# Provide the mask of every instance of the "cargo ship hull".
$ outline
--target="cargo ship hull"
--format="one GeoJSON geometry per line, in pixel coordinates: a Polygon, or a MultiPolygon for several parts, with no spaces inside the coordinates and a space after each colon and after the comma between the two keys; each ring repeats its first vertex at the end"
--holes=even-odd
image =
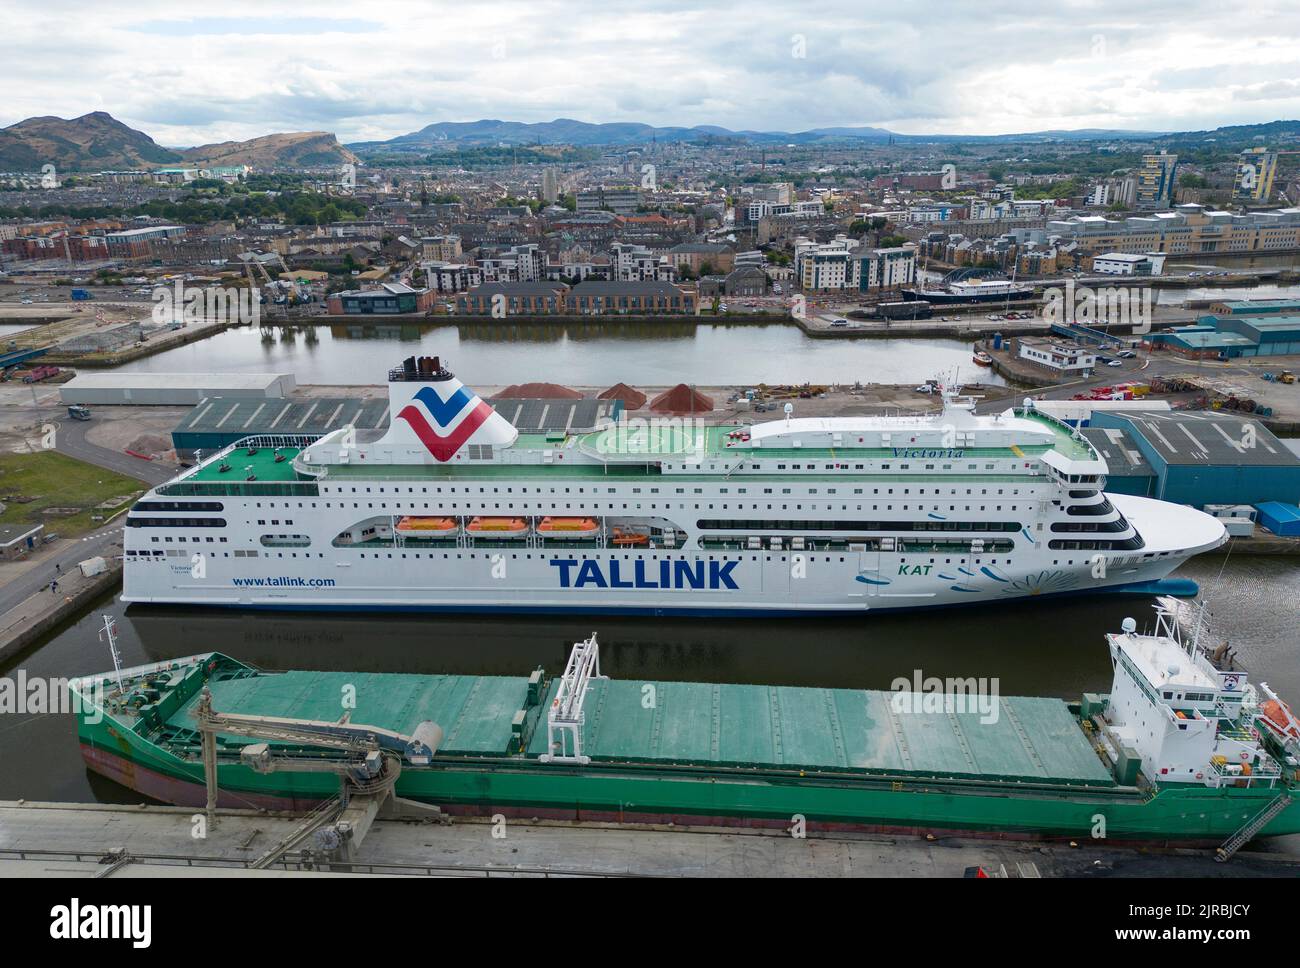
{"type": "MultiPolygon", "coordinates": [[[[400,797],[435,805],[451,815],[529,817],[567,821],[785,828],[801,815],[811,831],[942,833],[1014,839],[1090,838],[1100,816],[1105,818],[1108,839],[1143,843],[1218,844],[1266,806],[1277,795],[1269,790],[1164,789],[1149,799],[1135,789],[1100,797],[1043,790],[1038,796],[1019,788],[965,787],[911,778],[854,783],[751,771],[735,776],[663,769],[517,767],[488,762],[421,771],[405,771],[395,790],[400,797]]],[[[80,748],[87,768],[153,800],[188,807],[204,807],[206,797],[201,765],[164,762],[122,746],[111,738],[83,735],[80,748]]],[[[222,765],[218,806],[306,812],[337,793],[337,784],[321,775],[263,777],[245,768],[222,765]]],[[[1300,833],[1300,816],[1294,811],[1270,823],[1268,835],[1300,833]]]]}
{"type": "MultiPolygon", "coordinates": [[[[151,666],[172,671],[174,686],[129,716],[91,703],[79,719],[79,741],[88,768],[143,795],[174,804],[200,807],[205,801],[204,771],[192,728],[194,699],[205,685],[221,711],[327,722],[337,710],[340,685],[355,687],[358,702],[351,721],[408,729],[420,716],[434,715],[445,728],[446,741],[427,765],[402,767],[394,793],[453,813],[622,822],[785,827],[802,817],[810,830],[948,831],[1011,838],[1085,838],[1102,829],[1107,840],[1196,843],[1225,839],[1279,796],[1274,787],[1160,783],[1140,786],[1118,784],[1079,726],[1078,711],[1055,699],[1002,697],[1000,718],[988,724],[974,712],[891,712],[891,692],[659,682],[594,681],[583,732],[585,762],[545,761],[555,746],[545,716],[556,700],[558,684],[534,678],[317,673],[260,674],[224,657],[205,656],[151,666]]],[[[219,737],[219,805],[304,811],[339,793],[339,780],[326,772],[257,771],[238,759],[243,739],[219,737]]],[[[1294,805],[1269,821],[1267,835],[1300,832],[1300,808],[1294,805]]],[[[90,678],[73,685],[86,693],[90,678]]]]}

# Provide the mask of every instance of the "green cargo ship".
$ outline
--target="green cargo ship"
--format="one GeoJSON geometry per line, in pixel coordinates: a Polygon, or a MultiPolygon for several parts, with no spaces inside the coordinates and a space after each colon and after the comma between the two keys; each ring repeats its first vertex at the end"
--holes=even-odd
{"type": "Polygon", "coordinates": [[[970,833],[1013,838],[1088,838],[1152,842],[1219,842],[1236,833],[1268,836],[1300,832],[1300,807],[1293,803],[1300,727],[1288,706],[1179,628],[1173,601],[1158,606],[1153,631],[1140,635],[1133,620],[1107,638],[1116,670],[1111,693],[1070,704],[1051,698],[1004,697],[958,682],[894,691],[611,680],[600,675],[596,637],[575,646],[563,675],[550,679],[540,670],[523,677],[260,671],[215,652],[75,680],[81,749],[88,768],[151,798],[182,805],[205,804],[205,734],[221,806],[309,810],[349,789],[372,790],[386,783],[396,795],[456,813],[625,822],[788,827],[801,821],[808,829],[970,833]]]}

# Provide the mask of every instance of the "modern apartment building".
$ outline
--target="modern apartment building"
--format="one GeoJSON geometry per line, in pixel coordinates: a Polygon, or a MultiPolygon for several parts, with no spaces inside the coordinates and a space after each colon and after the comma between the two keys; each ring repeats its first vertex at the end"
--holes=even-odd
{"type": "Polygon", "coordinates": [[[1077,242],[1083,252],[1159,253],[1173,255],[1228,253],[1283,252],[1300,249],[1300,207],[1259,211],[1238,215],[1231,212],[1210,209],[1198,204],[1182,204],[1172,210],[1114,220],[1094,215],[1049,221],[1046,226],[1047,235],[1077,242]]]}
{"type": "Polygon", "coordinates": [[[1162,151],[1160,153],[1143,155],[1141,167],[1136,171],[1135,205],[1139,208],[1157,208],[1172,205],[1178,156],[1162,151]]]}
{"type": "Polygon", "coordinates": [[[624,282],[588,280],[571,287],[559,282],[534,283],[514,282],[486,283],[456,298],[458,313],[473,315],[599,315],[694,314],[696,307],[695,290],[662,282],[624,282]]]}
{"type": "Polygon", "coordinates": [[[1278,156],[1276,152],[1262,147],[1245,149],[1241,154],[1234,179],[1233,196],[1234,201],[1247,202],[1266,202],[1271,196],[1274,180],[1277,170],[1278,156]]]}
{"type": "Polygon", "coordinates": [[[802,239],[795,243],[795,274],[805,292],[845,290],[868,291],[893,288],[916,282],[916,250],[913,246],[879,249],[856,247],[850,239],[841,235],[830,242],[821,244],[802,239]]]}

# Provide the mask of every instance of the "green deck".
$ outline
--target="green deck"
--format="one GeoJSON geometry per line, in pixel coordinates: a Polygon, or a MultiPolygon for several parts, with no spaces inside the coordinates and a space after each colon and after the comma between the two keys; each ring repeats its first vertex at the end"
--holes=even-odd
{"type": "MultiPolygon", "coordinates": [[[[381,727],[410,735],[421,721],[431,719],[445,730],[441,753],[463,756],[507,755],[513,715],[526,704],[528,678],[325,672],[294,672],[209,681],[215,710],[332,722],[349,711],[343,704],[346,695],[355,695],[355,709],[350,710],[350,722],[381,727]]],[[[194,729],[193,708],[197,696],[169,716],[167,725],[179,733],[194,729]]],[[[250,742],[244,737],[221,737],[234,749],[250,742]]]]}
{"type": "MultiPolygon", "coordinates": [[[[594,682],[586,702],[583,752],[595,761],[664,763],[832,772],[845,771],[1113,786],[1110,773],[1089,745],[1075,718],[1061,700],[1044,698],[1002,697],[996,723],[982,723],[978,713],[898,712],[891,708],[895,693],[838,689],[665,682],[653,683],[654,709],[643,709],[644,682],[607,680],[594,682]]],[[[545,753],[546,729],[538,728],[528,750],[530,757],[545,753]]]]}
{"type": "MultiPolygon", "coordinates": [[[[545,434],[521,434],[515,444],[517,450],[563,450],[573,458],[567,463],[444,465],[367,465],[363,463],[327,466],[327,477],[337,480],[394,481],[427,481],[469,479],[545,480],[550,479],[594,480],[614,478],[664,479],[658,463],[663,459],[680,459],[691,453],[696,441],[695,431],[673,425],[652,431],[638,426],[627,434],[599,431],[560,440],[545,434]],[[597,462],[583,462],[584,455],[596,455],[597,462]]],[[[762,481],[774,483],[814,483],[851,480],[864,482],[897,480],[897,473],[843,472],[845,460],[884,461],[897,456],[892,448],[727,448],[727,435],[737,428],[726,425],[703,428],[704,450],[695,452],[700,460],[732,466],[746,459],[798,459],[801,470],[786,473],[779,469],[761,474],[762,481]],[[836,463],[829,473],[816,473],[816,461],[836,463]]],[[[298,448],[280,448],[286,459],[276,464],[274,449],[264,446],[251,456],[238,447],[224,458],[232,469],[221,474],[219,460],[212,458],[177,483],[168,484],[163,494],[264,493],[263,485],[297,483],[308,490],[316,485],[299,480],[292,463],[298,448]],[[257,481],[244,488],[250,469],[257,481]]],[[[1052,449],[1072,460],[1087,460],[1095,457],[1086,441],[1074,438],[1067,427],[1045,416],[1031,412],[1026,417],[1054,433],[1053,443],[1019,447],[963,448],[962,456],[942,459],[953,470],[925,472],[923,458],[908,459],[912,478],[953,482],[1016,483],[1024,480],[1024,475],[968,472],[958,462],[1012,458],[1035,460],[1052,449]]],[[[672,480],[683,483],[718,480],[718,472],[673,473],[672,480]]]]}
{"type": "MultiPolygon", "coordinates": [[[[977,712],[896,712],[892,707],[893,692],[672,682],[652,682],[653,708],[644,708],[647,682],[595,680],[586,699],[583,751],[592,761],[982,779],[1112,787],[1115,783],[1063,701],[1045,698],[1001,697],[996,722],[984,723],[977,712]]],[[[210,681],[214,707],[217,711],[336,722],[346,710],[342,698],[353,688],[357,700],[349,721],[410,734],[422,720],[434,720],[445,732],[439,756],[507,756],[512,750],[512,719],[527,706],[528,679],[522,677],[291,672],[210,681]]],[[[546,753],[547,733],[544,715],[558,686],[553,681],[544,702],[529,707],[528,759],[546,753]]],[[[168,716],[164,731],[185,746],[192,741],[194,696],[168,716]]],[[[247,738],[229,737],[231,749],[247,744],[247,738]]]]}
{"type": "Polygon", "coordinates": [[[294,481],[298,478],[292,464],[299,450],[292,447],[283,447],[279,449],[286,459],[277,464],[275,449],[261,446],[254,455],[248,455],[245,448],[235,449],[223,459],[230,465],[230,470],[223,473],[219,470],[222,461],[214,459],[207,461],[185,479],[190,482],[244,482],[250,469],[258,481],[294,481]]]}
{"type": "MultiPolygon", "coordinates": [[[[1065,425],[1056,420],[1039,413],[1031,411],[1020,414],[1028,419],[1041,424],[1055,434],[1056,439],[1050,448],[1041,448],[1042,452],[1052,448],[1067,459],[1080,461],[1097,459],[1087,441],[1081,437],[1076,438],[1065,425]]],[[[1039,450],[1039,448],[1022,448],[1027,454],[1029,450],[1039,450]]]]}

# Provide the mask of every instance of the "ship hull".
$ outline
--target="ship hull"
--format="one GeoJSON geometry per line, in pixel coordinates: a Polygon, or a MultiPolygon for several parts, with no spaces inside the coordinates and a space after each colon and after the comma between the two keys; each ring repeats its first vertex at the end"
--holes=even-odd
{"type": "Polygon", "coordinates": [[[1195,594],[1195,585],[1161,585],[1189,556],[1219,547],[1225,531],[1218,521],[1192,510],[1141,498],[1107,494],[1118,510],[1141,523],[1147,538],[1143,550],[1099,555],[1089,551],[1052,549],[1027,527],[1013,537],[1009,553],[976,555],[949,550],[865,551],[620,550],[589,546],[565,550],[525,546],[489,548],[452,547],[420,551],[405,547],[336,548],[328,556],[281,553],[253,558],[209,557],[198,577],[185,558],[126,556],[123,600],[129,603],[323,611],[481,612],[725,616],[781,616],[836,615],[1008,602],[1030,598],[1137,590],[1169,594],[1195,594]]]}
{"type": "MultiPolygon", "coordinates": [[[[579,604],[563,603],[524,605],[501,602],[450,604],[397,603],[385,604],[368,602],[344,604],[329,601],[301,602],[197,603],[203,607],[280,612],[344,613],[438,614],[575,615],[638,617],[732,619],[769,618],[804,618],[818,614],[838,617],[882,611],[896,612],[968,606],[980,602],[965,596],[959,599],[910,605],[893,603],[878,607],[856,605],[830,606],[815,609],[733,605],[722,607],[699,607],[687,605],[579,604]]],[[[1199,586],[1189,579],[1165,578],[1069,591],[1021,595],[981,601],[1010,605],[1035,600],[1111,594],[1123,595],[1193,597],[1199,593],[1199,586]]],[[[161,605],[192,605],[196,603],[186,599],[147,603],[161,605]]],[[[130,604],[143,604],[133,598],[130,604]]]]}
{"type": "MultiPolygon", "coordinates": [[[[743,774],[658,767],[566,766],[487,762],[403,771],[396,788],[397,796],[434,805],[455,815],[534,817],[567,821],[785,828],[801,816],[810,832],[881,832],[964,835],[1009,839],[1091,838],[1101,824],[1108,841],[1189,845],[1221,843],[1277,796],[1276,790],[1164,786],[1151,798],[1135,790],[1030,792],[992,783],[971,785],[915,778],[858,782],[747,771],[743,774]]],[[[139,737],[81,724],[81,751],[87,768],[146,797],[181,806],[202,807],[207,800],[200,764],[180,762],[139,737]]],[[[324,774],[258,773],[240,765],[219,766],[219,807],[307,811],[337,793],[337,779],[324,774]]],[[[1300,803],[1273,818],[1260,836],[1300,833],[1300,803]]]]}
{"type": "Polygon", "coordinates": [[[982,303],[1019,302],[1034,298],[1033,290],[1028,288],[1008,293],[990,294],[955,294],[942,291],[910,289],[902,289],[901,293],[904,301],[914,301],[925,302],[937,305],[948,305],[982,303]]]}

